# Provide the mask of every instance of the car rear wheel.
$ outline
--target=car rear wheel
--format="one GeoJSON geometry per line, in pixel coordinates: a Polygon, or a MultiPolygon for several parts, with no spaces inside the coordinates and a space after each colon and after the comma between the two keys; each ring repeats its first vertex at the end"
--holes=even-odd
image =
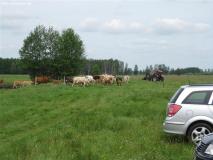
{"type": "Polygon", "coordinates": [[[187,136],[188,140],[192,142],[196,145],[198,145],[203,137],[206,135],[211,134],[209,133],[213,132],[212,126],[208,125],[210,124],[204,123],[197,123],[193,125],[189,128],[189,129],[187,133],[187,136]]]}

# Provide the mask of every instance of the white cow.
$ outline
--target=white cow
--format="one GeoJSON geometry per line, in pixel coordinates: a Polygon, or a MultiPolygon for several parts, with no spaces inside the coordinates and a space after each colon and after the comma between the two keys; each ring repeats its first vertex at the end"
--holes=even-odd
{"type": "Polygon", "coordinates": [[[88,79],[84,76],[80,76],[76,77],[73,77],[73,82],[72,86],[74,86],[76,84],[80,84],[84,86],[88,84],[89,83],[88,79]]]}
{"type": "Polygon", "coordinates": [[[123,81],[126,83],[128,83],[130,78],[128,75],[126,75],[123,77],[123,81]]]}
{"type": "Polygon", "coordinates": [[[94,78],[92,77],[94,76],[88,75],[86,76],[85,76],[89,83],[94,84],[95,82],[94,78]]]}

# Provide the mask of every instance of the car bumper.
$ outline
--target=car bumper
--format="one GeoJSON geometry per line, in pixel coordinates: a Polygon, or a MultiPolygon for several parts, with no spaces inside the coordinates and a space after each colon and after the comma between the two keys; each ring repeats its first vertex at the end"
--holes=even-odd
{"type": "Polygon", "coordinates": [[[164,132],[171,134],[185,135],[183,134],[185,134],[185,130],[184,123],[172,122],[165,121],[163,124],[163,128],[164,132]]]}
{"type": "Polygon", "coordinates": [[[212,160],[213,158],[213,156],[208,156],[198,152],[197,150],[196,152],[196,160],[212,160]]]}

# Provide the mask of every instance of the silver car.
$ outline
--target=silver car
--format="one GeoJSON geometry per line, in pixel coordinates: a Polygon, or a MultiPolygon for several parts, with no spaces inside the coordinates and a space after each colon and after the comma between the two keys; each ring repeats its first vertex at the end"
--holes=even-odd
{"type": "Polygon", "coordinates": [[[184,135],[191,141],[196,144],[198,144],[203,136],[213,132],[213,93],[212,95],[213,89],[213,84],[204,84],[200,85],[191,85],[181,86],[171,99],[169,103],[168,104],[167,116],[163,125],[164,125],[164,131],[167,133],[173,134],[184,135]]]}

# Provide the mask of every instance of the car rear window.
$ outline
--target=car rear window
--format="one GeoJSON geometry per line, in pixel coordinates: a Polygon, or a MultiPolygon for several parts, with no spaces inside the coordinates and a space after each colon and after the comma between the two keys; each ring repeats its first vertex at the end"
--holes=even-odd
{"type": "Polygon", "coordinates": [[[184,88],[180,88],[180,90],[179,88],[170,100],[170,103],[175,103],[181,93],[183,92],[184,88]]]}
{"type": "Polygon", "coordinates": [[[210,97],[212,92],[210,91],[195,91],[197,92],[193,92],[188,95],[182,103],[185,104],[208,104],[209,100],[210,97]]]}

